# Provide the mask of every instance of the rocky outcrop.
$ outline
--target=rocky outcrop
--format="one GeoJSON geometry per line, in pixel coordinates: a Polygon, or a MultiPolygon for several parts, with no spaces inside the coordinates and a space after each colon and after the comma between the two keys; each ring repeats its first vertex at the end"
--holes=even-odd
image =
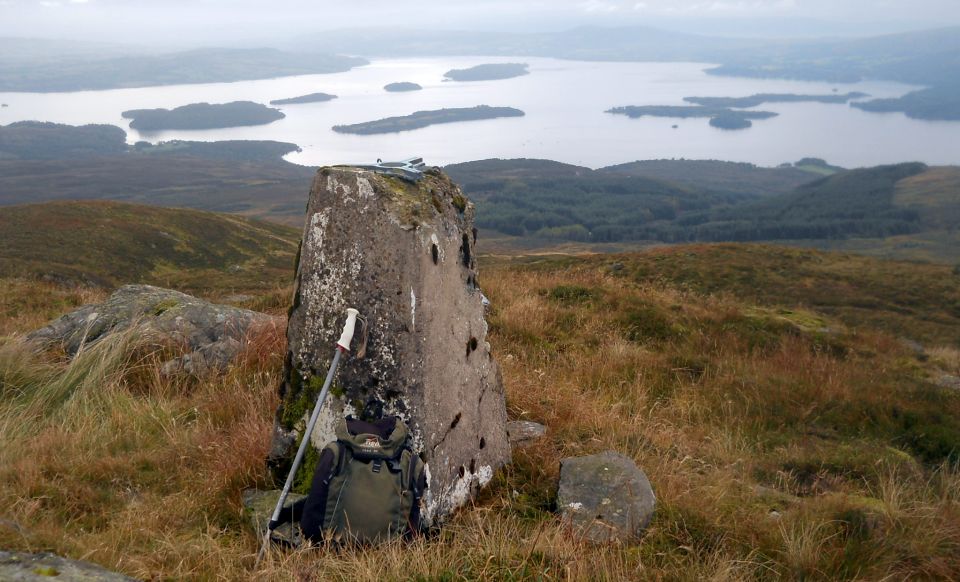
{"type": "MultiPolygon", "coordinates": [[[[246,515],[259,539],[263,538],[281,493],[280,489],[265,491],[251,489],[243,492],[242,501],[246,515]]],[[[271,533],[271,538],[276,541],[298,547],[302,541],[300,530],[291,523],[287,522],[275,528],[271,533]]],[[[284,508],[289,508],[307,496],[295,493],[290,493],[285,500],[284,508]]]]}
{"type": "Polygon", "coordinates": [[[594,543],[615,542],[636,543],[653,516],[656,502],[655,495],[645,474],[630,458],[612,451],[599,454],[562,460],[557,504],[563,520],[585,539],[594,543]]]}
{"type": "Polygon", "coordinates": [[[506,428],[510,444],[516,447],[523,447],[533,443],[536,440],[544,436],[547,431],[547,427],[541,424],[532,421],[520,420],[508,422],[506,428]]]}
{"type": "Polygon", "coordinates": [[[50,553],[29,553],[0,551],[0,580],[8,582],[35,582],[53,580],[72,582],[134,582],[135,579],[105,569],[92,563],[64,558],[50,553]]]}
{"type": "Polygon", "coordinates": [[[224,305],[217,305],[176,291],[145,285],[129,285],[120,288],[101,304],[88,305],[61,317],[27,336],[27,340],[50,346],[61,346],[68,355],[75,355],[84,345],[89,346],[111,334],[135,328],[140,335],[154,341],[184,347],[186,354],[166,363],[163,368],[164,372],[171,373],[182,370],[191,373],[199,373],[207,370],[224,368],[238,355],[248,334],[257,327],[282,325],[280,319],[256,312],[224,305]]]}
{"type": "MultiPolygon", "coordinates": [[[[429,523],[441,520],[492,479],[494,471],[509,460],[504,397],[499,370],[486,341],[487,330],[476,268],[474,207],[440,170],[428,170],[417,183],[356,168],[336,167],[320,170],[311,190],[296,280],[296,293],[288,324],[288,354],[274,451],[286,449],[282,457],[289,459],[295,444],[323,380],[348,307],[356,307],[369,323],[365,358],[345,357],[312,439],[316,448],[335,438],[334,427],[345,415],[356,414],[372,398],[384,402],[384,413],[397,415],[410,425],[413,446],[427,464],[428,485],[422,514],[429,523]]],[[[310,475],[304,475],[297,482],[310,483],[310,475]]]]}

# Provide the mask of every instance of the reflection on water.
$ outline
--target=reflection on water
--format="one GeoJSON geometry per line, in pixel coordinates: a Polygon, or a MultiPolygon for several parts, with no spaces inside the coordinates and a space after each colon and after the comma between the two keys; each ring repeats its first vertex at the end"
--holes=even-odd
{"type": "Polygon", "coordinates": [[[718,159],[773,165],[814,155],[848,167],[914,160],[935,164],[960,163],[960,123],[911,120],[900,114],[875,114],[836,104],[800,103],[762,105],[757,108],[781,113],[777,118],[755,122],[751,130],[725,131],[709,127],[707,119],[629,118],[603,113],[611,107],[625,105],[682,105],[685,96],[742,96],[758,93],[811,93],[862,91],[876,97],[900,96],[912,89],[907,85],[883,82],[844,84],[712,77],[702,72],[709,65],[692,63],[594,63],[535,58],[519,59],[532,65],[530,75],[507,80],[466,83],[442,82],[443,72],[485,62],[516,62],[518,58],[446,57],[384,60],[348,72],[243,82],[49,94],[0,93],[0,102],[11,105],[0,110],[0,124],[29,119],[75,124],[108,123],[127,128],[129,141],[257,139],[295,142],[304,150],[287,158],[294,162],[313,165],[423,156],[432,165],[496,157],[544,158],[595,167],[642,159],[673,158],[718,159]],[[287,118],[264,126],[197,131],[172,131],[142,135],[128,128],[120,113],[128,109],[178,106],[203,101],[214,103],[247,100],[262,102],[324,91],[340,97],[330,102],[282,106],[287,118]],[[525,117],[447,124],[396,134],[365,136],[336,134],[330,127],[443,107],[468,107],[481,104],[517,107],[527,112],[525,117]],[[425,87],[421,92],[388,93],[381,87],[395,81],[413,81],[425,87]]]}

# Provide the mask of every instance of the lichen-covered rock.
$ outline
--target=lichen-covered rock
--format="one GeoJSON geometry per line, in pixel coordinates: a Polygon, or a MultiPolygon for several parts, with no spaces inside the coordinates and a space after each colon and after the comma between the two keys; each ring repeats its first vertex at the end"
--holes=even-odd
{"type": "Polygon", "coordinates": [[[34,582],[54,580],[70,582],[135,582],[135,579],[118,573],[112,572],[92,563],[64,558],[50,553],[31,553],[0,551],[0,580],[7,582],[34,582]]]}
{"type": "Polygon", "coordinates": [[[656,501],[655,495],[645,474],[631,459],[612,450],[602,453],[583,457],[569,458],[561,460],[561,471],[557,503],[563,520],[585,539],[594,543],[617,542],[636,542],[653,517],[656,501]]]}
{"type": "MultiPolygon", "coordinates": [[[[259,540],[265,533],[280,495],[281,490],[271,490],[267,491],[250,489],[243,492],[242,501],[246,514],[259,540]]],[[[296,547],[303,541],[298,527],[294,527],[293,523],[287,522],[277,527],[271,534],[274,541],[281,541],[296,547]]],[[[285,509],[307,496],[301,494],[290,493],[284,503],[285,509]]]]}
{"type": "MultiPolygon", "coordinates": [[[[434,168],[414,183],[355,168],[338,167],[321,169],[312,186],[296,279],[296,291],[288,326],[288,355],[278,421],[281,431],[274,444],[286,433],[296,444],[323,380],[349,307],[356,307],[369,323],[365,358],[345,357],[312,439],[316,448],[335,438],[335,424],[347,414],[356,414],[371,397],[383,401],[385,413],[400,416],[410,427],[413,446],[426,462],[429,487],[424,499],[423,516],[429,522],[440,521],[491,479],[495,469],[509,461],[504,395],[498,367],[491,355],[475,260],[474,207],[445,175],[434,168]]],[[[301,492],[308,486],[318,453],[312,451],[297,482],[301,492]]],[[[288,447],[282,458],[292,457],[294,447],[288,447]]]]}
{"type": "Polygon", "coordinates": [[[547,427],[541,424],[532,421],[520,420],[508,422],[506,429],[510,443],[515,446],[523,447],[544,436],[547,431],[547,427]]]}
{"type": "Polygon", "coordinates": [[[282,326],[282,320],[268,315],[229,306],[213,304],[176,291],[145,285],[127,285],[117,290],[104,303],[85,306],[61,317],[27,336],[27,340],[47,345],[60,345],[68,355],[74,355],[84,345],[88,346],[111,334],[136,327],[137,333],[153,341],[184,347],[186,354],[163,365],[165,374],[182,370],[192,374],[226,367],[240,352],[247,334],[259,326],[282,326]]]}

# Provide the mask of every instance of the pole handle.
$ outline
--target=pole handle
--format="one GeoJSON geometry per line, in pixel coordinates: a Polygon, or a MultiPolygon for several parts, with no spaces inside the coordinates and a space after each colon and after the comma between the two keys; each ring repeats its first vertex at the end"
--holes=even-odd
{"type": "Polygon", "coordinates": [[[342,334],[336,345],[343,351],[349,351],[351,342],[354,335],[357,317],[359,314],[358,310],[351,308],[347,308],[347,320],[344,326],[342,334]]]}

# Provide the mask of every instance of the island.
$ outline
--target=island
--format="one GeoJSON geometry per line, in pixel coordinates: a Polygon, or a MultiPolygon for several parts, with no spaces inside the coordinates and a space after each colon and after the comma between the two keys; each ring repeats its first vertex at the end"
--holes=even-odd
{"type": "Polygon", "coordinates": [[[736,112],[732,112],[719,114],[709,119],[709,125],[713,127],[725,130],[737,130],[746,129],[752,127],[752,121],[748,119],[736,112]]]}
{"type": "Polygon", "coordinates": [[[860,92],[852,92],[844,94],[814,95],[794,94],[756,94],[745,97],[685,97],[684,101],[698,105],[712,107],[735,108],[748,108],[770,103],[811,102],[845,104],[852,100],[868,97],[868,94],[860,92]]]}
{"type": "Polygon", "coordinates": [[[319,92],[296,97],[274,100],[270,101],[270,105],[285,105],[324,102],[332,100],[338,97],[335,95],[319,92]]]}
{"type": "Polygon", "coordinates": [[[214,129],[267,124],[286,117],[281,111],[261,104],[248,101],[237,101],[224,104],[197,103],[178,107],[171,110],[163,109],[146,109],[123,111],[122,118],[131,119],[130,128],[142,131],[182,130],[191,130],[214,129]]]}
{"type": "Polygon", "coordinates": [[[500,63],[496,64],[483,64],[465,69],[455,69],[448,71],[444,74],[445,79],[459,82],[493,80],[499,80],[517,77],[529,74],[528,65],[524,63],[500,63]]]}
{"type": "Polygon", "coordinates": [[[625,106],[609,109],[607,113],[626,115],[631,118],[638,118],[646,116],[674,118],[684,118],[705,117],[710,118],[710,125],[722,129],[733,130],[746,129],[752,126],[752,120],[760,120],[775,117],[777,113],[765,111],[740,111],[722,107],[700,106],[625,106]]]}
{"type": "Polygon", "coordinates": [[[336,132],[341,133],[367,135],[400,132],[423,128],[431,125],[464,121],[469,121],[507,117],[521,117],[526,114],[518,109],[507,107],[493,107],[484,105],[467,108],[448,108],[437,110],[419,111],[407,116],[392,117],[368,122],[346,125],[338,125],[331,128],[336,132]]]}
{"type": "Polygon", "coordinates": [[[388,92],[403,92],[418,91],[424,89],[421,85],[411,82],[393,82],[395,83],[390,83],[384,86],[384,90],[388,92]]]}
{"type": "Polygon", "coordinates": [[[1,104],[0,103],[0,107],[5,108],[9,107],[9,105],[5,103],[1,104]]]}

